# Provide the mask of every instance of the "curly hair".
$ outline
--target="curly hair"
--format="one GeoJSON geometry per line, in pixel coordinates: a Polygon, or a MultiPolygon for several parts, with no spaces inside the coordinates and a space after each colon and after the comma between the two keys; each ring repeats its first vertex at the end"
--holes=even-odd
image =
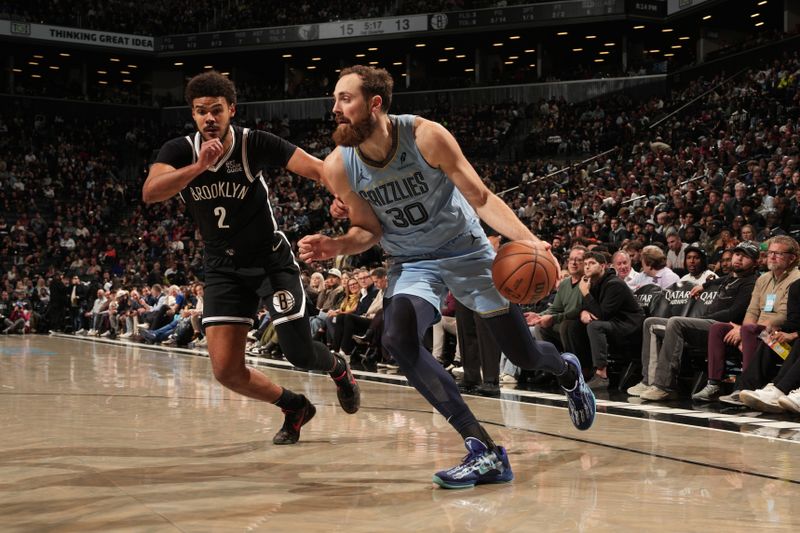
{"type": "Polygon", "coordinates": [[[381,108],[383,112],[388,112],[392,101],[393,79],[391,75],[384,69],[361,65],[356,65],[342,69],[340,73],[339,79],[350,74],[356,74],[362,79],[362,91],[365,98],[368,99],[376,95],[381,97],[382,101],[381,108]]]}
{"type": "Polygon", "coordinates": [[[225,76],[214,70],[194,76],[188,83],[185,90],[185,98],[189,106],[192,106],[193,100],[197,98],[208,97],[224,97],[229,105],[236,103],[236,90],[232,81],[225,76]]]}

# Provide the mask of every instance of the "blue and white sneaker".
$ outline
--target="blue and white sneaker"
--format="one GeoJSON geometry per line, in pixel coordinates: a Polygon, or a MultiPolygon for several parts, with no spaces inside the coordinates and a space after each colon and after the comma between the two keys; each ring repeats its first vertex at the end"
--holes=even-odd
{"type": "Polygon", "coordinates": [[[437,472],[433,477],[433,482],[443,488],[454,489],[472,488],[477,484],[504,483],[512,481],[514,477],[505,448],[498,446],[494,451],[490,451],[486,445],[478,439],[473,437],[468,437],[465,442],[468,453],[463,459],[461,464],[450,469],[437,472]]]}
{"type": "Polygon", "coordinates": [[[596,403],[594,395],[591,389],[586,384],[582,374],[580,362],[576,355],[569,353],[563,353],[562,358],[569,364],[573,365],[577,371],[578,379],[575,385],[572,389],[568,390],[562,387],[567,397],[569,413],[573,423],[578,430],[587,430],[592,426],[596,412],[596,403]]]}

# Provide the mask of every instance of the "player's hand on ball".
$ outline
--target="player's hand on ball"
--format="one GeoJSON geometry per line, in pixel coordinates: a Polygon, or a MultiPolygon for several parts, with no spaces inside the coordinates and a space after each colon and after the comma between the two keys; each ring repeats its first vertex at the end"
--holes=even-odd
{"type": "MultiPolygon", "coordinates": [[[[555,265],[560,265],[558,261],[552,253],[551,248],[552,248],[551,244],[545,241],[540,240],[536,241],[530,240],[525,240],[527,241],[522,241],[532,246],[543,250],[546,254],[550,256],[552,260],[555,265]]],[[[551,290],[556,290],[560,283],[562,278],[560,276],[555,279],[551,290]]]]}
{"type": "Polygon", "coordinates": [[[339,198],[335,197],[330,209],[331,217],[339,219],[347,219],[349,216],[349,209],[345,203],[339,198]]]}
{"type": "Polygon", "coordinates": [[[300,259],[304,261],[316,261],[328,259],[335,257],[338,253],[334,240],[326,236],[317,234],[303,237],[298,243],[300,259]]]}
{"type": "Polygon", "coordinates": [[[219,158],[223,152],[223,145],[219,138],[215,138],[202,142],[198,158],[198,163],[204,168],[210,168],[219,158]]]}

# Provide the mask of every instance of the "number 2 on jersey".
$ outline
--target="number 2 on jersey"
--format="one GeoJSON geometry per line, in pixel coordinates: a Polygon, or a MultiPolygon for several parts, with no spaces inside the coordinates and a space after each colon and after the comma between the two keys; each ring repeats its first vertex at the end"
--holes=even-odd
{"type": "Polygon", "coordinates": [[[218,227],[222,229],[229,229],[229,225],[225,223],[226,211],[224,207],[219,206],[214,209],[214,213],[218,218],[218,227]]]}

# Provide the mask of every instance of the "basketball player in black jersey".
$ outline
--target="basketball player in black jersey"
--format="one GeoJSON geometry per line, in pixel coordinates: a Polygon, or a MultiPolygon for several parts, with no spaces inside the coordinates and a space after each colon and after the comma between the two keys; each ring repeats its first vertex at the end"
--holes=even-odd
{"type": "Polygon", "coordinates": [[[314,416],[315,408],[306,397],[278,386],[265,375],[245,365],[246,334],[252,325],[260,298],[266,297],[282,350],[286,358],[298,368],[327,371],[336,383],[339,402],[347,413],[356,413],[360,404],[359,388],[345,360],[320,343],[312,341],[299,269],[286,236],[277,228],[268,196],[268,188],[263,172],[267,167],[280,167],[317,181],[321,180],[322,162],[294,145],[272,134],[231,125],[236,109],[236,94],[234,84],[222,74],[212,71],[195,76],[187,85],[186,97],[198,130],[194,135],[172,139],[163,145],[143,187],[143,200],[147,203],[166,201],[176,195],[182,200],[198,225],[205,244],[205,294],[203,318],[214,375],[221,384],[240,394],[277,405],[286,414],[283,426],[273,439],[274,444],[294,444],[299,438],[300,428],[314,416]]]}

